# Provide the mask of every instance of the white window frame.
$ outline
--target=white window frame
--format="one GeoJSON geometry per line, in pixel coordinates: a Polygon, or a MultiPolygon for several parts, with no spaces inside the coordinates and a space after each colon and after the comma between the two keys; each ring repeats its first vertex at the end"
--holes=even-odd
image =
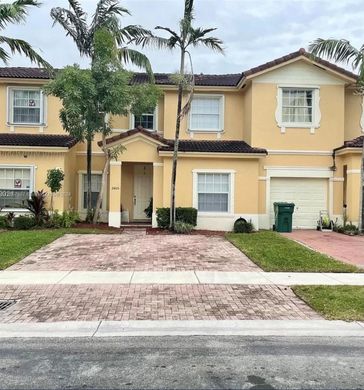
{"type": "MultiPolygon", "coordinates": [[[[79,176],[78,179],[78,211],[81,212],[87,212],[87,209],[83,208],[83,198],[84,194],[83,181],[83,175],[84,175],[88,174],[86,170],[77,171],[79,176]]],[[[106,206],[107,204],[107,197],[108,195],[107,186],[105,187],[101,211],[106,212],[107,210],[106,206]]],[[[98,175],[102,176],[102,171],[92,171],[91,174],[94,175],[98,175]]]]}
{"type": "MultiPolygon", "coordinates": [[[[35,171],[36,167],[33,165],[28,165],[16,164],[12,165],[6,164],[0,164],[0,168],[5,169],[29,169],[30,171],[30,180],[29,191],[29,195],[28,199],[32,198],[31,197],[31,193],[35,191],[35,171]]],[[[4,208],[0,211],[13,212],[24,212],[24,210],[28,210],[25,208],[4,208]]]]}
{"type": "Polygon", "coordinates": [[[12,126],[25,127],[38,127],[46,125],[46,97],[40,87],[17,86],[15,87],[7,87],[7,124],[12,126]],[[14,91],[40,91],[40,123],[22,123],[14,122],[14,112],[13,108],[14,108],[13,104],[14,98],[14,91]]]}
{"type": "Polygon", "coordinates": [[[314,134],[316,129],[320,127],[321,116],[320,107],[320,86],[304,85],[277,85],[277,106],[275,114],[277,125],[281,129],[281,133],[285,133],[287,128],[305,128],[310,129],[311,134],[314,134]],[[310,123],[306,122],[301,123],[299,122],[284,122],[282,113],[283,109],[283,89],[297,89],[312,90],[312,120],[310,123]]]}
{"type": "MultiPolygon", "coordinates": [[[[192,133],[222,133],[224,130],[224,123],[225,101],[225,96],[222,94],[194,94],[193,99],[206,98],[220,99],[219,100],[219,128],[215,129],[211,129],[207,130],[203,129],[193,128],[191,122],[192,122],[191,118],[192,114],[192,104],[191,107],[188,117],[188,131],[192,133]]],[[[193,105],[193,101],[192,99],[192,103],[193,105]]]]}
{"type": "Polygon", "coordinates": [[[234,208],[235,186],[235,176],[236,170],[220,169],[195,169],[192,171],[193,177],[193,207],[198,210],[198,174],[221,173],[225,174],[229,174],[230,186],[230,191],[228,199],[228,212],[221,212],[217,211],[211,212],[198,211],[198,215],[203,216],[221,216],[225,217],[234,215],[234,208]]]}
{"type": "MultiPolygon", "coordinates": [[[[153,129],[146,129],[144,130],[153,131],[157,131],[158,129],[158,105],[157,105],[154,110],[153,114],[154,118],[154,124],[153,129]]],[[[129,122],[129,127],[130,129],[134,129],[135,127],[135,115],[132,113],[130,113],[129,122]]],[[[144,115],[150,115],[152,114],[144,113],[146,114],[141,114],[144,115]]]]}

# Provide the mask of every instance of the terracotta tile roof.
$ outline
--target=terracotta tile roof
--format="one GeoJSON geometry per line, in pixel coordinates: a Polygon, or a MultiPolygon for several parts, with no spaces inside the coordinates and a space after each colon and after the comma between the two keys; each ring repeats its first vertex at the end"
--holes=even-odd
{"type": "MultiPolygon", "coordinates": [[[[140,126],[136,127],[138,128],[132,129],[127,131],[111,137],[106,140],[106,144],[110,144],[136,134],[142,134],[166,145],[168,145],[170,141],[166,139],[154,132],[149,131],[145,129],[140,126]]],[[[99,141],[97,145],[102,146],[102,141],[99,141]]]]}
{"type": "Polygon", "coordinates": [[[266,70],[294,59],[303,56],[334,71],[347,77],[352,78],[356,80],[358,76],[351,72],[325,60],[318,57],[314,57],[303,48],[301,48],[297,51],[293,52],[289,54],[268,62],[259,66],[252,68],[243,72],[244,78],[266,70]]]}
{"type": "MultiPolygon", "coordinates": [[[[302,48],[297,51],[291,53],[253,68],[247,70],[241,73],[229,74],[195,74],[195,84],[198,86],[213,86],[232,87],[237,86],[240,81],[245,78],[256,74],[299,57],[303,56],[312,60],[338,73],[350,78],[357,79],[357,75],[349,71],[327,61],[317,57],[311,57],[313,56],[302,48]]],[[[46,70],[39,68],[13,67],[0,67],[0,78],[20,78],[43,79],[50,79],[50,74],[46,70]]],[[[173,85],[171,78],[172,74],[166,73],[155,73],[155,82],[159,85],[173,85]]],[[[148,75],[145,73],[134,73],[133,80],[134,83],[142,83],[148,81],[148,75]]]]}
{"type": "MultiPolygon", "coordinates": [[[[252,147],[243,141],[234,141],[236,140],[222,141],[218,140],[214,141],[202,140],[203,141],[191,140],[180,140],[179,145],[179,152],[214,153],[267,153],[266,149],[256,148],[252,147]]],[[[158,141],[165,145],[159,146],[158,150],[163,151],[173,151],[174,141],[169,139],[165,139],[156,133],[151,132],[139,126],[138,128],[130,130],[107,139],[107,144],[110,144],[122,139],[129,137],[136,134],[141,134],[158,141]]],[[[98,142],[98,146],[102,146],[102,142],[98,142]]]]}
{"type": "Polygon", "coordinates": [[[2,133],[0,136],[0,146],[20,146],[43,147],[64,147],[71,148],[77,143],[76,139],[68,135],[62,135],[40,134],[31,134],[15,133],[11,134],[7,133],[2,133]]]}
{"type": "Polygon", "coordinates": [[[345,141],[343,145],[333,150],[336,150],[334,151],[340,150],[346,148],[362,148],[363,146],[364,139],[364,135],[351,140],[345,141]]]}
{"type": "Polygon", "coordinates": [[[41,79],[49,79],[50,77],[50,73],[46,70],[41,68],[21,67],[0,67],[0,78],[18,78],[41,79]]]}
{"type": "MultiPolygon", "coordinates": [[[[236,74],[218,74],[220,75],[212,74],[195,74],[195,85],[200,86],[219,86],[232,87],[237,86],[242,77],[241,72],[236,74]]],[[[171,85],[175,84],[171,81],[172,74],[164,73],[154,73],[156,85],[171,85]]],[[[142,83],[148,81],[148,76],[144,73],[135,73],[133,80],[136,83],[142,83]]]]}
{"type": "MultiPolygon", "coordinates": [[[[179,152],[204,153],[252,153],[267,154],[267,150],[260,148],[254,148],[249,145],[243,141],[231,140],[181,140],[179,143],[179,152]]],[[[171,140],[169,146],[163,146],[159,147],[159,151],[173,151],[173,141],[171,140]]]]}

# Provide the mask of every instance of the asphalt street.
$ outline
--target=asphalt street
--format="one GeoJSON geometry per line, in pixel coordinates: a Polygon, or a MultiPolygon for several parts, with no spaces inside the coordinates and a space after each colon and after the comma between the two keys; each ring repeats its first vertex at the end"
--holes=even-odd
{"type": "Polygon", "coordinates": [[[37,338],[27,339],[17,338],[0,340],[0,389],[260,389],[364,389],[364,338],[328,337],[232,337],[224,336],[168,337],[81,338],[37,338]]]}

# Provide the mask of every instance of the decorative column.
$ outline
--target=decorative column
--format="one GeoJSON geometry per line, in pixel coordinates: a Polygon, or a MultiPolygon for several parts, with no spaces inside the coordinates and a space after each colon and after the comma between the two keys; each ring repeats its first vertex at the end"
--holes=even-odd
{"type": "Polygon", "coordinates": [[[109,187],[110,185],[109,198],[109,226],[119,228],[121,224],[121,188],[122,166],[122,161],[110,161],[110,180],[109,187]]]}

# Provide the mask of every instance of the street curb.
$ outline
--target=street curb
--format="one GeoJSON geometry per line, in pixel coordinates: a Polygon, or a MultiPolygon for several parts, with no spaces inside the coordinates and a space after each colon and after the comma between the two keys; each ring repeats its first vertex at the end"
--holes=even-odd
{"type": "Polygon", "coordinates": [[[283,336],[298,337],[302,336],[339,337],[364,337],[364,324],[360,322],[330,321],[324,320],[212,320],[177,321],[163,320],[159,321],[139,320],[141,321],[97,321],[75,322],[33,323],[0,323],[0,338],[11,338],[15,337],[30,338],[40,338],[99,337],[130,337],[153,336],[273,336],[283,336]]]}

